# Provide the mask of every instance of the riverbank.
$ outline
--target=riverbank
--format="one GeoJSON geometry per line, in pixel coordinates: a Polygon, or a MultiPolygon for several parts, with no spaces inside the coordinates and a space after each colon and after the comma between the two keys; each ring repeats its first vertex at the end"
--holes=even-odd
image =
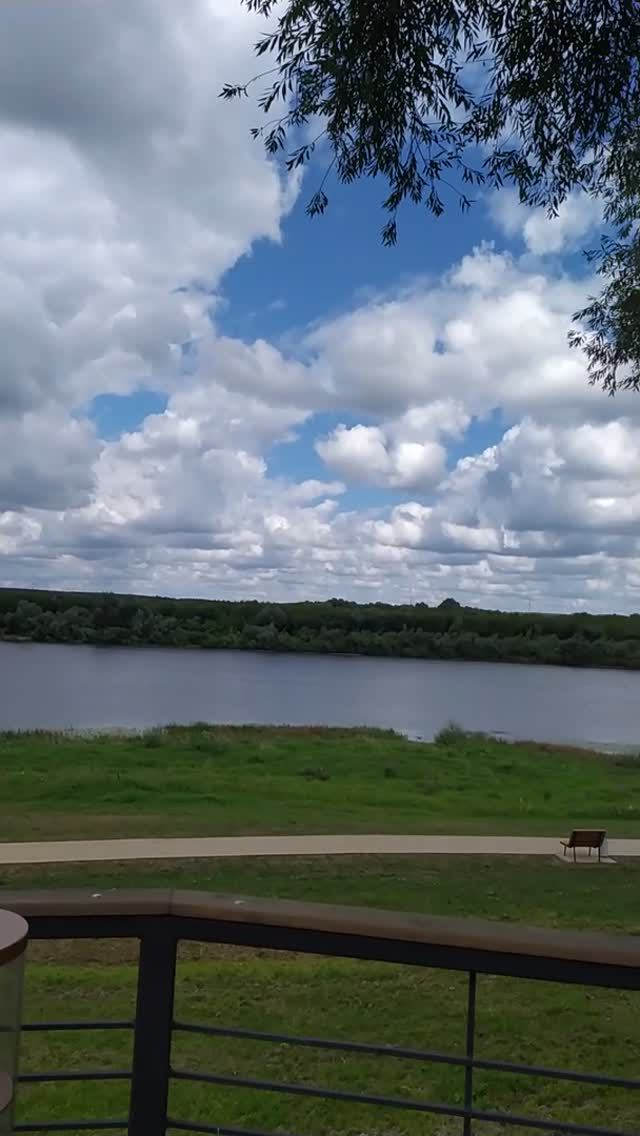
{"type": "Polygon", "coordinates": [[[605,755],[532,743],[511,744],[453,729],[441,733],[436,743],[416,743],[389,731],[316,728],[222,727],[202,725],[172,727],[134,735],[77,735],[39,732],[0,735],[0,828],[6,841],[58,839],[339,833],[560,835],[573,826],[606,827],[612,837],[640,836],[640,761],[631,755],[605,755]]]}
{"type": "Polygon", "coordinates": [[[128,639],[108,641],[98,637],[89,639],[57,639],[50,637],[31,637],[0,634],[0,644],[19,645],[62,646],[106,651],[125,648],[141,654],[162,650],[198,653],[255,653],[269,657],[281,657],[328,658],[354,660],[368,658],[401,662],[475,663],[488,663],[504,666],[555,668],[580,671],[640,672],[640,657],[631,661],[615,661],[605,655],[600,659],[592,658],[589,662],[560,656],[552,658],[530,657],[525,653],[496,657],[494,652],[468,654],[451,651],[447,653],[380,650],[341,650],[311,646],[291,646],[285,642],[269,646],[226,642],[200,644],[187,642],[179,644],[128,639]]]}

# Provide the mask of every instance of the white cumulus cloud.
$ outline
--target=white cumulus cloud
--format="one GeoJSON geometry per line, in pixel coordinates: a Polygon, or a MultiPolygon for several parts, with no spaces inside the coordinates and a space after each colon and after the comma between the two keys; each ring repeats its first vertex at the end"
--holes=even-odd
{"type": "Polygon", "coordinates": [[[559,206],[555,215],[550,216],[544,209],[528,207],[520,203],[516,191],[506,188],[494,194],[490,200],[490,210],[493,219],[507,235],[521,237],[530,253],[536,256],[543,256],[581,247],[581,242],[602,224],[602,205],[597,199],[582,191],[574,190],[559,206]]]}
{"type": "MultiPolygon", "coordinates": [[[[640,398],[625,391],[612,400],[588,385],[584,359],[567,344],[566,332],[591,285],[544,258],[576,247],[599,225],[599,207],[588,197],[571,195],[554,220],[525,209],[505,190],[490,206],[505,235],[524,242],[526,256],[481,244],[442,275],[375,293],[276,342],[222,335],[217,328],[226,272],[262,238],[277,242],[298,189],[248,136],[256,112],[249,103],[223,104],[216,98],[222,83],[252,73],[254,42],[263,26],[235,0],[183,0],[179,7],[156,0],[57,0],[49,5],[7,0],[0,7],[0,301],[0,552],[5,583],[202,595],[323,598],[329,595],[435,601],[450,593],[472,603],[559,608],[640,609],[640,398]],[[98,437],[87,410],[94,396],[146,388],[164,392],[167,406],[112,442],[98,437]],[[354,485],[374,490],[363,509],[354,485]]],[[[283,278],[271,308],[296,315],[283,278]]]]}

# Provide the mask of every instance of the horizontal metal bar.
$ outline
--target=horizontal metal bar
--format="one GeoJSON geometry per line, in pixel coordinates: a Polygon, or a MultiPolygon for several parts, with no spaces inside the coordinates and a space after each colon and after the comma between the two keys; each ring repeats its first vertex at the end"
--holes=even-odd
{"type": "Polygon", "coordinates": [[[126,1130],[128,1126],[128,1120],[94,1120],[77,1122],[71,1121],[48,1121],[19,1124],[14,1125],[14,1132],[31,1132],[50,1131],[54,1132],[73,1131],[116,1130],[126,1130]]]}
{"type": "Polygon", "coordinates": [[[292,1136],[292,1133],[284,1133],[280,1131],[277,1134],[272,1132],[265,1132],[261,1130],[249,1130],[242,1128],[206,1124],[168,1119],[167,1122],[167,1129],[171,1130],[195,1132],[211,1134],[214,1136],[292,1136]]]}
{"type": "Polygon", "coordinates": [[[464,971],[561,983],[620,989],[640,989],[640,966],[629,966],[569,958],[557,958],[471,946],[450,945],[320,930],[314,927],[309,928],[230,921],[222,921],[181,915],[173,916],[172,927],[179,940],[219,943],[336,957],[362,959],[447,970],[464,971]]]}
{"type": "Polygon", "coordinates": [[[29,940],[93,940],[107,938],[140,939],[159,924],[171,925],[170,917],[161,915],[138,915],[126,914],[104,915],[97,913],[93,915],[77,915],[73,914],[61,915],[48,915],[33,913],[28,916],[29,940]]]}
{"type": "Polygon", "coordinates": [[[465,1115],[464,1110],[452,1111],[447,1106],[431,1105],[425,1102],[413,1100],[409,1098],[399,1098],[355,1093],[344,1090],[336,1090],[283,1082],[277,1082],[226,1075],[194,1073],[182,1070],[172,1070],[171,1074],[174,1079],[236,1087],[287,1094],[368,1104],[421,1112],[434,1112],[446,1115],[465,1115]]]}
{"type": "Polygon", "coordinates": [[[134,1021],[87,1021],[75,1022],[41,1022],[23,1023],[21,1027],[22,1032],[39,1032],[97,1030],[132,1030],[135,1026],[134,1021]]]}
{"type": "Polygon", "coordinates": [[[131,1080],[131,1071],[98,1071],[56,1071],[48,1073],[20,1073],[17,1078],[18,1082],[23,1083],[67,1082],[88,1081],[131,1080]]]}
{"type": "Polygon", "coordinates": [[[460,1055],[449,1055],[438,1051],[420,1050],[395,1046],[303,1037],[228,1027],[214,1027],[203,1025],[175,1022],[173,1027],[175,1031],[232,1038],[240,1040],[253,1040],[343,1052],[351,1052],[374,1056],[385,1056],[462,1067],[472,1067],[476,1069],[526,1075],[620,1088],[640,1089],[640,1080],[528,1065],[489,1059],[475,1058],[471,1059],[460,1055]]]}
{"type": "Polygon", "coordinates": [[[527,1127],[541,1131],[570,1136],[634,1136],[630,1132],[560,1121],[543,1120],[514,1114],[465,1108],[425,1102],[409,1098],[388,1097],[288,1083],[212,1074],[201,1074],[172,1069],[171,1074],[174,1079],[199,1083],[204,1083],[308,1097],[371,1105],[418,1112],[520,1127],[527,1127]]]}

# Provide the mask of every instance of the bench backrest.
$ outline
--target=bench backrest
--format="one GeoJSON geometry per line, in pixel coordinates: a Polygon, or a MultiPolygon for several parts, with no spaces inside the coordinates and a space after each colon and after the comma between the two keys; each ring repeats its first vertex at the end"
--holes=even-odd
{"type": "Polygon", "coordinates": [[[596,848],[601,847],[606,836],[606,830],[595,830],[577,829],[572,831],[568,842],[570,847],[592,847],[596,848]]]}

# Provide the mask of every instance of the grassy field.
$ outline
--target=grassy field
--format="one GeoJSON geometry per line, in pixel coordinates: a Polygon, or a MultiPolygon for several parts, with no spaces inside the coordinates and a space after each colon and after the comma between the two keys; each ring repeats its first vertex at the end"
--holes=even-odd
{"type": "MultiPolygon", "coordinates": [[[[453,732],[434,745],[413,744],[391,733],[356,731],[209,728],[202,726],[127,737],[72,738],[58,735],[5,735],[0,738],[0,828],[4,839],[95,836],[294,832],[486,832],[559,834],[575,823],[605,825],[614,835],[640,835],[640,762],[524,744],[515,746],[453,732]]],[[[612,867],[562,864],[558,859],[455,857],[353,857],[0,867],[0,906],[3,888],[170,886],[491,918],[562,927],[624,930],[640,934],[640,863],[631,861],[612,867]]],[[[183,1020],[461,1052],[464,1044],[465,978],[455,973],[191,944],[182,951],[177,984],[177,1016],[183,1020]]],[[[640,995],[480,977],[477,1048],[482,1056],[634,1076],[640,1063],[640,995]]],[[[225,1073],[461,1103],[462,1073],[447,1066],[324,1052],[268,1043],[206,1039],[177,1034],[173,1063],[225,1073]]],[[[235,1089],[176,1085],[171,1106],[173,1114],[224,1126],[324,1136],[459,1136],[461,1122],[235,1089]]],[[[136,976],[134,943],[34,943],[30,948],[25,1017],[29,1020],[132,1016],[136,976]]],[[[638,1131],[635,1094],[530,1078],[477,1074],[477,1105],[638,1131]]],[[[116,1082],[22,1087],[19,1118],[27,1121],[127,1115],[127,1084],[116,1082]]],[[[131,1040],[129,1034],[25,1034],[24,1070],[128,1066],[131,1040]]],[[[500,1129],[477,1124],[474,1136],[497,1136],[500,1129]]]]}
{"type": "MultiPolygon", "coordinates": [[[[559,926],[640,930],[637,902],[640,868],[634,861],[609,867],[566,866],[557,861],[471,857],[358,857],[348,858],[147,863],[4,869],[3,886],[177,886],[508,919],[559,926]]],[[[179,1020],[462,1052],[464,1044],[465,979],[454,972],[191,945],[183,949],[178,975],[176,1016],[179,1020]]],[[[640,995],[483,977],[479,978],[477,1051],[482,1056],[635,1076],[640,1058],[640,995]]],[[[458,1070],[412,1062],[312,1051],[277,1044],[209,1039],[177,1034],[174,1057],[177,1066],[393,1095],[462,1102],[462,1078],[458,1070]]],[[[173,1091],[172,1112],[189,1118],[222,1125],[323,1136],[369,1134],[373,1136],[458,1136],[461,1124],[410,1114],[222,1088],[177,1085],[173,1091]]],[[[135,993],[135,949],[133,943],[33,943],[28,974],[26,1018],[32,1020],[131,1016],[135,993]]],[[[637,1131],[637,1103],[631,1093],[514,1076],[478,1074],[478,1105],[637,1131]]],[[[128,1034],[89,1034],[27,1034],[23,1054],[24,1070],[83,1067],[122,1068],[131,1060],[128,1034]]],[[[25,1088],[20,1096],[22,1120],[126,1115],[127,1085],[116,1083],[25,1088]]],[[[497,1136],[499,1129],[479,1124],[476,1136],[497,1136]]]]}
{"type": "Polygon", "coordinates": [[[453,731],[437,744],[417,744],[383,731],[194,726],[173,728],[132,737],[120,736],[74,737],[58,734],[7,734],[0,736],[0,829],[4,840],[111,836],[371,832],[422,833],[535,833],[557,835],[572,824],[606,826],[612,835],[640,835],[640,760],[627,756],[610,757],[530,744],[509,745],[492,739],[453,731]]]}

